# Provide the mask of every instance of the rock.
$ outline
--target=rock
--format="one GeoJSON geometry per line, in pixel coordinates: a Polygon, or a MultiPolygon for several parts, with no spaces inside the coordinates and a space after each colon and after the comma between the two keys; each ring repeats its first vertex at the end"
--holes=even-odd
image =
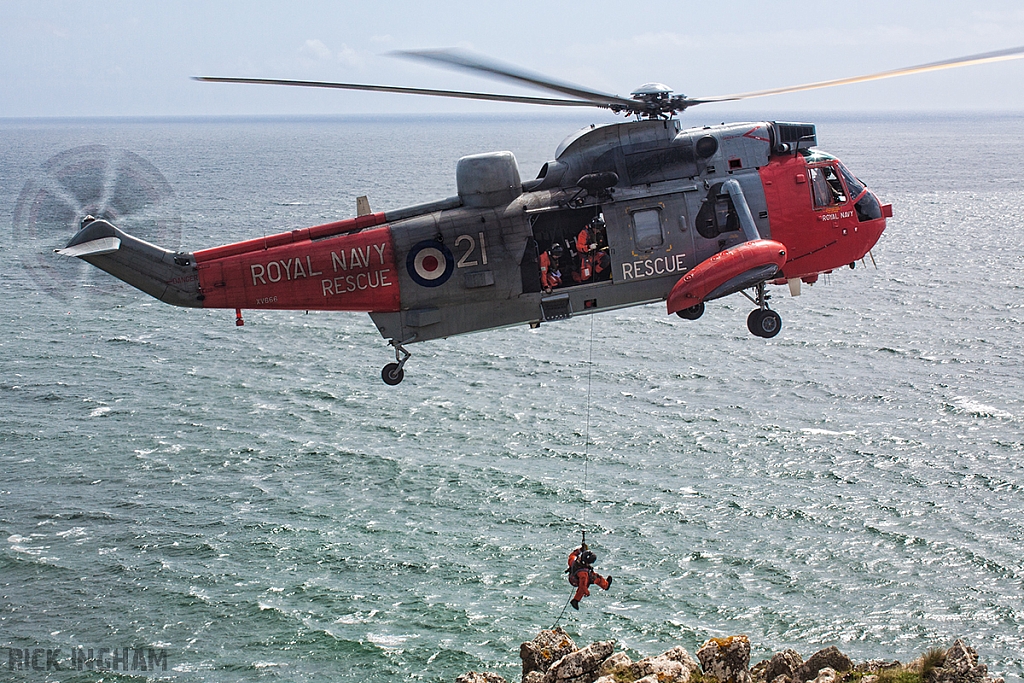
{"type": "Polygon", "coordinates": [[[625,653],[615,653],[604,660],[597,672],[600,677],[595,683],[609,677],[617,683],[628,681],[635,683],[653,676],[660,683],[688,683],[692,673],[699,670],[699,665],[683,647],[677,647],[654,657],[646,658],[634,663],[625,653]]]}
{"type": "Polygon", "coordinates": [[[784,676],[788,679],[792,679],[793,675],[804,663],[802,657],[794,650],[790,649],[786,649],[773,655],[767,665],[764,672],[764,680],[769,683],[773,683],[780,676],[784,676]]]}
{"type": "MultiPolygon", "coordinates": [[[[990,677],[984,664],[979,663],[977,652],[959,639],[946,651],[935,647],[906,667],[898,661],[873,660],[853,666],[849,658],[835,647],[821,649],[804,662],[796,651],[787,649],[759,663],[749,671],[750,643],[746,635],[710,639],[696,652],[700,665],[683,647],[676,647],[661,654],[634,662],[624,652],[614,653],[614,641],[599,641],[579,650],[564,630],[557,628],[540,632],[534,640],[521,645],[520,651],[523,667],[522,683],[686,683],[703,669],[703,683],[840,683],[851,678],[842,674],[852,670],[859,683],[880,683],[886,671],[919,672],[924,683],[1005,683],[1004,679],[990,677]]],[[[455,683],[507,683],[503,677],[491,672],[470,672],[457,678],[455,683]]]]}
{"type": "Polygon", "coordinates": [[[834,646],[830,646],[815,653],[795,671],[792,677],[796,683],[802,683],[813,680],[817,677],[819,671],[824,668],[830,668],[837,672],[845,672],[853,669],[853,664],[851,660],[834,646]]]}
{"type": "Polygon", "coordinates": [[[622,674],[631,669],[633,663],[628,655],[621,652],[613,654],[603,661],[598,670],[598,675],[602,678],[609,676],[615,677],[616,674],[622,674]]]}
{"type": "Polygon", "coordinates": [[[899,660],[886,660],[876,659],[855,665],[854,670],[858,672],[876,674],[881,671],[889,669],[897,669],[903,666],[899,660]]]}
{"type": "Polygon", "coordinates": [[[691,667],[694,671],[698,670],[699,665],[695,659],[682,647],[676,647],[667,651],[660,656],[676,661],[686,666],[691,667]]]}
{"type": "Polygon", "coordinates": [[[722,639],[716,638],[709,639],[697,652],[705,679],[711,679],[723,683],[750,683],[751,679],[748,670],[750,651],[750,643],[748,637],[743,634],[722,639]]]}
{"type": "Polygon", "coordinates": [[[506,679],[500,675],[490,672],[484,672],[482,673],[473,671],[462,675],[456,678],[456,683],[507,683],[506,679]]]}
{"type": "Polygon", "coordinates": [[[633,664],[630,669],[634,677],[642,680],[650,676],[655,676],[657,681],[664,683],[687,683],[693,673],[699,669],[699,665],[683,647],[676,647],[660,655],[643,659],[633,664]]]}
{"type": "Polygon", "coordinates": [[[753,683],[766,683],[765,672],[770,660],[762,660],[757,664],[750,668],[749,672],[753,683]]]}
{"type": "Polygon", "coordinates": [[[612,653],[614,649],[614,641],[598,641],[565,656],[551,665],[545,679],[557,683],[592,683],[598,676],[597,672],[601,665],[612,653]]]}
{"type": "Polygon", "coordinates": [[[577,646],[565,631],[561,627],[550,630],[543,630],[531,641],[522,643],[520,647],[520,655],[522,662],[522,675],[524,683],[528,674],[535,671],[546,672],[554,662],[577,650],[577,646]]]}
{"type": "Polygon", "coordinates": [[[833,669],[829,667],[826,667],[819,670],[817,677],[814,679],[813,683],[836,683],[837,679],[837,672],[833,669]]]}
{"type": "Polygon", "coordinates": [[[977,652],[958,638],[952,647],[946,652],[946,656],[942,666],[933,669],[928,678],[928,683],[988,683],[993,680],[988,677],[986,665],[978,663],[977,652]]]}

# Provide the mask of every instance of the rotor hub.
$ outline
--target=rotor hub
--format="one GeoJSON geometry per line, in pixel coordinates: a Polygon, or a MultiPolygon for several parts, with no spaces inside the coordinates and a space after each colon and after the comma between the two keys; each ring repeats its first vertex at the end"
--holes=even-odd
{"type": "Polygon", "coordinates": [[[630,94],[635,99],[642,100],[646,100],[650,98],[665,99],[669,97],[673,91],[665,84],[653,82],[642,85],[630,94]]]}

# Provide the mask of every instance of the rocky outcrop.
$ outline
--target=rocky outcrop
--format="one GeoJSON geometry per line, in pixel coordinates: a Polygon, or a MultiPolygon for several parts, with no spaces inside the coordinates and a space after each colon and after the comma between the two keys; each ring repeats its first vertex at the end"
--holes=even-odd
{"type": "Polygon", "coordinates": [[[634,662],[624,653],[615,653],[605,660],[598,672],[600,677],[593,683],[622,683],[628,681],[650,683],[688,683],[692,675],[700,670],[697,662],[680,646],[659,655],[634,662]]]}
{"type": "Polygon", "coordinates": [[[522,643],[520,647],[520,657],[522,661],[522,674],[524,682],[530,673],[535,672],[545,673],[554,662],[578,649],[575,643],[561,627],[550,630],[543,630],[531,641],[522,643]]]}
{"type": "Polygon", "coordinates": [[[456,678],[456,683],[507,683],[505,678],[495,673],[489,672],[469,672],[456,678]]]}
{"type": "Polygon", "coordinates": [[[751,679],[748,669],[750,654],[750,643],[748,637],[743,634],[726,638],[713,638],[708,640],[697,652],[705,679],[722,683],[751,683],[751,679]]]}
{"type": "Polygon", "coordinates": [[[802,664],[792,675],[793,683],[803,683],[814,680],[818,677],[820,671],[826,668],[831,669],[835,672],[845,672],[853,669],[853,664],[849,657],[844,654],[835,646],[831,646],[815,653],[802,664]]]}
{"type": "Polygon", "coordinates": [[[774,654],[763,670],[763,676],[759,677],[766,683],[775,683],[780,676],[784,678],[777,683],[790,683],[794,674],[803,664],[803,658],[794,650],[790,649],[786,649],[774,654]]]}
{"type": "Polygon", "coordinates": [[[869,660],[865,662],[856,664],[854,670],[861,673],[876,675],[885,670],[892,669],[899,669],[904,667],[899,660],[886,660],[876,659],[874,660],[869,660]]]}
{"type": "Polygon", "coordinates": [[[929,672],[926,683],[1003,683],[1003,678],[989,678],[987,670],[987,666],[978,662],[978,656],[976,651],[958,638],[947,652],[941,667],[936,667],[929,672]]]}
{"type": "Polygon", "coordinates": [[[545,683],[593,683],[598,677],[598,671],[603,662],[614,652],[614,641],[598,641],[567,655],[552,664],[545,676],[545,683]]]}
{"type": "MultiPolygon", "coordinates": [[[[710,639],[696,652],[699,663],[683,647],[675,647],[659,655],[645,658],[635,662],[625,652],[614,652],[614,641],[599,641],[579,649],[564,629],[543,630],[531,641],[521,644],[522,683],[690,683],[696,674],[706,683],[875,683],[894,680],[892,670],[919,674],[922,683],[1005,683],[1002,678],[990,678],[986,666],[978,661],[977,652],[959,639],[947,650],[936,649],[908,665],[902,665],[899,661],[873,660],[856,665],[836,647],[823,648],[805,660],[793,649],[784,650],[748,669],[751,646],[746,635],[710,639]]],[[[456,683],[507,683],[503,676],[490,672],[470,672],[456,679],[456,683]]]]}

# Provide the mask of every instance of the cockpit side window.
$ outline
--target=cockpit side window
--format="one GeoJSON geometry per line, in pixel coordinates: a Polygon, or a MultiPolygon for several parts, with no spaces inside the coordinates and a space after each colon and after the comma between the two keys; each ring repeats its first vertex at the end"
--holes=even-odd
{"type": "Polygon", "coordinates": [[[829,165],[808,168],[808,177],[810,182],[815,208],[823,208],[845,203],[848,199],[847,195],[835,167],[829,165]]]}

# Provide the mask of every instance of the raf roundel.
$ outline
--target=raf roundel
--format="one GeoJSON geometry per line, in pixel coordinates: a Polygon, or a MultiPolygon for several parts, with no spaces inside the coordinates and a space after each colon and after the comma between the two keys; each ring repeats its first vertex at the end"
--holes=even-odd
{"type": "Polygon", "coordinates": [[[454,271],[455,262],[451,251],[441,242],[434,240],[427,240],[417,243],[410,251],[407,258],[407,271],[414,282],[425,287],[436,287],[445,283],[450,277],[454,271]]]}

